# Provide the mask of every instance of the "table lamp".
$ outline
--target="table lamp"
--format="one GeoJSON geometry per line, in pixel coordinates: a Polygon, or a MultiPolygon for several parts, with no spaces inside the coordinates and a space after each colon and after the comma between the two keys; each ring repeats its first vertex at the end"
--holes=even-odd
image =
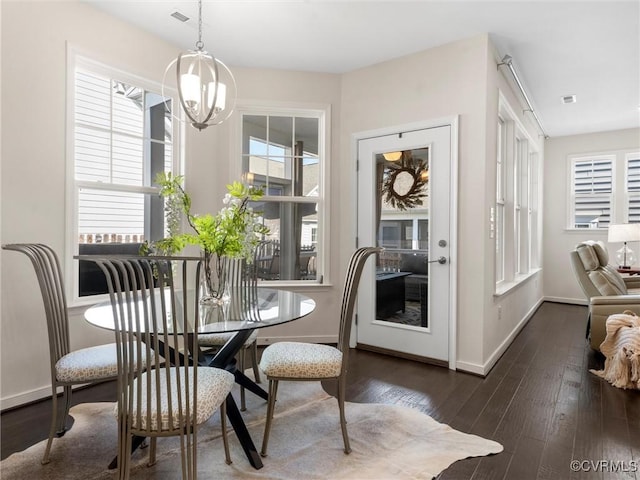
{"type": "Polygon", "coordinates": [[[612,243],[623,242],[623,246],[616,253],[616,258],[619,268],[630,269],[632,264],[635,262],[635,253],[627,246],[627,242],[636,241],[640,241],[640,224],[614,224],[609,226],[608,233],[608,242],[612,243]]]}

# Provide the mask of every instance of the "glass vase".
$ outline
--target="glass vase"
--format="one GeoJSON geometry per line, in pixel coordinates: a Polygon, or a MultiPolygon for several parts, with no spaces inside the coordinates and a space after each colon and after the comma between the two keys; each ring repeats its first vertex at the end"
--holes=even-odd
{"type": "Polygon", "coordinates": [[[203,252],[203,266],[201,274],[200,290],[200,304],[207,305],[223,305],[228,302],[230,297],[226,271],[227,258],[223,256],[217,256],[210,252],[203,252]]]}

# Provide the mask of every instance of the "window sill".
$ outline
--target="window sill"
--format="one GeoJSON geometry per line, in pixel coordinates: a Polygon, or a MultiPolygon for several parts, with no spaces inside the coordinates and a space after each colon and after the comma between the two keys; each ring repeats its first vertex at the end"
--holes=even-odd
{"type": "Polygon", "coordinates": [[[608,230],[607,228],[591,228],[587,229],[579,228],[566,228],[564,229],[565,233],[573,234],[577,234],[579,233],[584,235],[585,233],[606,234],[607,234],[608,230]]]}
{"type": "Polygon", "coordinates": [[[494,297],[499,297],[504,295],[515,289],[528,280],[534,276],[543,269],[540,268],[530,270],[527,274],[520,274],[516,276],[513,280],[496,285],[494,297]]]}
{"type": "Polygon", "coordinates": [[[110,299],[109,294],[98,294],[100,295],[85,296],[77,298],[68,298],[67,301],[68,308],[71,314],[75,311],[80,311],[101,302],[109,301],[110,299]]]}
{"type": "Polygon", "coordinates": [[[288,281],[278,281],[258,282],[258,288],[263,287],[279,289],[289,289],[295,291],[313,290],[327,288],[331,288],[335,285],[332,283],[320,283],[314,282],[292,281],[288,281]]]}

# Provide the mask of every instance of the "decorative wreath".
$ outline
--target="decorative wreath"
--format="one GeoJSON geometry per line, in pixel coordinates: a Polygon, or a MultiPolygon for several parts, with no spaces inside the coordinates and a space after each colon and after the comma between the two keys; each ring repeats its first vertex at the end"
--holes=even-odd
{"type": "Polygon", "coordinates": [[[425,188],[428,182],[428,177],[422,174],[428,170],[424,160],[409,158],[406,162],[403,157],[403,161],[400,165],[391,164],[386,166],[383,187],[384,200],[393,207],[402,211],[419,206],[423,205],[423,200],[427,195],[425,188]],[[404,177],[403,173],[410,175],[413,180],[409,188],[401,192],[396,185],[399,177],[404,177]]]}

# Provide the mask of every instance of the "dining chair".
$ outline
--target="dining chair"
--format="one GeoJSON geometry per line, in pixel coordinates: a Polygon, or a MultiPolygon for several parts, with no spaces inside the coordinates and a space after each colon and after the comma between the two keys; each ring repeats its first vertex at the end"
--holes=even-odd
{"type": "MultiPolygon", "coordinates": [[[[247,263],[245,259],[225,258],[223,268],[231,292],[245,297],[248,302],[257,301],[257,271],[258,265],[257,261],[258,249],[255,249],[253,263],[247,263]]],[[[246,351],[250,352],[253,371],[256,383],[260,383],[260,370],[258,365],[257,342],[258,332],[254,330],[244,344],[244,346],[237,356],[237,366],[243,373],[246,365],[246,351]]],[[[198,338],[199,346],[212,351],[219,350],[234,336],[235,332],[200,334],[198,338]]],[[[246,410],[245,388],[241,386],[240,390],[242,411],[246,410]]],[[[235,305],[242,305],[242,302],[236,302],[235,305]]]]}
{"type": "MultiPolygon", "coordinates": [[[[261,383],[260,375],[260,371],[258,363],[257,344],[258,331],[254,331],[247,340],[237,356],[237,368],[244,373],[246,366],[246,353],[249,352],[253,371],[256,383],[261,383]]],[[[201,348],[208,349],[212,351],[216,351],[223,347],[235,334],[235,332],[224,332],[226,333],[204,334],[199,334],[199,344],[201,348]]],[[[245,389],[241,386],[240,390],[241,400],[241,411],[246,411],[246,406],[245,389]]]]}
{"type": "Polygon", "coordinates": [[[2,245],[3,249],[16,251],[25,254],[33,264],[43,300],[48,333],[52,395],[52,417],[48,440],[41,464],[49,463],[53,438],[63,436],[66,432],[66,420],[70,409],[73,385],[97,383],[117,379],[116,345],[113,343],[71,351],[70,345],[69,324],[64,282],[59,260],[53,248],[43,244],[24,243],[2,245]],[[62,387],[62,412],[58,403],[58,387],[62,387]]]}
{"type": "Polygon", "coordinates": [[[129,479],[133,438],[151,437],[148,466],[156,462],[156,445],[158,437],[179,436],[183,479],[193,480],[197,479],[197,437],[199,426],[206,421],[219,409],[226,463],[231,463],[227,436],[225,400],[234,385],[234,375],[222,369],[198,365],[198,333],[200,324],[199,281],[203,260],[168,257],[149,257],[134,259],[128,258],[97,258],[93,260],[105,274],[112,308],[118,356],[118,384],[117,407],[118,433],[118,479],[123,480],[129,479]],[[140,358],[145,355],[147,370],[141,374],[140,358]]]}
{"type": "Polygon", "coordinates": [[[271,426],[273,418],[279,381],[318,381],[336,379],[338,386],[338,400],[342,433],[345,453],[350,453],[351,449],[348,436],[344,406],[350,335],[359,282],[367,258],[372,254],[380,252],[384,249],[377,247],[364,247],[356,250],[352,256],[348,265],[343,291],[338,340],[336,347],[328,345],[297,342],[280,342],[270,345],[263,351],[260,363],[260,367],[269,381],[269,394],[265,427],[261,455],[266,457],[271,426]]]}

